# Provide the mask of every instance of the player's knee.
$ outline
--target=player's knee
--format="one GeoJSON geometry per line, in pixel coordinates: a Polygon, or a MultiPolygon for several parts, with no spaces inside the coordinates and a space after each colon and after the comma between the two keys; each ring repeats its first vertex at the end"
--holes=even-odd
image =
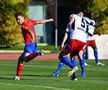
{"type": "Polygon", "coordinates": [[[94,49],[92,50],[98,50],[96,46],[91,47],[94,49]]]}
{"type": "Polygon", "coordinates": [[[99,50],[96,48],[94,48],[94,52],[97,52],[99,50]]]}
{"type": "Polygon", "coordinates": [[[18,61],[18,63],[23,63],[24,60],[21,58],[19,58],[18,61]]]}

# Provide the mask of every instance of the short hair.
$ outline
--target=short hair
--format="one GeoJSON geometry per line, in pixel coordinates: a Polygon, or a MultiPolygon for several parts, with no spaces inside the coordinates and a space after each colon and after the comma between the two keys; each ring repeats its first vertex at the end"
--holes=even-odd
{"type": "Polygon", "coordinates": [[[94,13],[95,12],[91,11],[88,13],[88,17],[91,18],[92,17],[93,19],[94,15],[94,13]]]}
{"type": "Polygon", "coordinates": [[[18,15],[19,16],[24,16],[21,12],[19,13],[17,13],[14,15],[17,20],[18,15]]]}
{"type": "Polygon", "coordinates": [[[77,8],[76,6],[76,14],[79,14],[77,13],[83,12],[82,8],[78,6],[77,8]]]}

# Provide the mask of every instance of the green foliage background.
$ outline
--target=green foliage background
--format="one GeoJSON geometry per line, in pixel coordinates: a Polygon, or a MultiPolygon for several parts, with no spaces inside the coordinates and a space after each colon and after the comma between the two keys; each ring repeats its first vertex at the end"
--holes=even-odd
{"type": "MultiPolygon", "coordinates": [[[[3,46],[9,47],[12,46],[22,43],[23,39],[22,36],[21,31],[15,20],[14,15],[17,12],[22,12],[27,19],[28,17],[28,8],[29,2],[32,0],[0,0],[0,45],[3,46]]],[[[86,15],[90,10],[94,11],[95,15],[95,19],[96,23],[105,22],[103,23],[107,23],[102,26],[103,27],[97,28],[95,33],[106,34],[108,34],[108,0],[68,0],[70,1],[66,0],[57,0],[60,1],[65,4],[71,4],[75,6],[79,5],[80,6],[82,7],[86,15]]],[[[59,2],[58,5],[60,4],[59,2]]]]}
{"type": "Polygon", "coordinates": [[[100,23],[101,22],[106,23],[101,27],[97,28],[95,31],[95,33],[106,34],[108,34],[108,0],[87,0],[87,4],[88,2],[87,7],[86,13],[87,12],[92,10],[94,12],[95,16],[95,18],[94,18],[96,22],[96,23],[100,23]]]}
{"type": "Polygon", "coordinates": [[[23,39],[22,38],[21,32],[19,27],[16,22],[14,17],[15,13],[20,12],[22,12],[27,18],[28,14],[27,15],[28,7],[28,0],[0,0],[0,45],[8,47],[21,43],[23,39]]]}

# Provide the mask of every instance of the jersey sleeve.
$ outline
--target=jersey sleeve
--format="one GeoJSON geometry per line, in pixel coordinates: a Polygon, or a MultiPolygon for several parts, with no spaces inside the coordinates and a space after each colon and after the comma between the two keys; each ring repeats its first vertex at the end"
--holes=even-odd
{"type": "Polygon", "coordinates": [[[23,24],[23,26],[22,27],[26,30],[30,30],[33,26],[37,24],[37,21],[35,20],[26,20],[23,24]]]}
{"type": "Polygon", "coordinates": [[[77,14],[72,14],[69,16],[69,18],[70,20],[73,16],[75,19],[76,15],[77,14]]]}
{"type": "Polygon", "coordinates": [[[31,21],[35,26],[37,24],[37,20],[31,20],[31,21]]]}
{"type": "MultiPolygon", "coordinates": [[[[69,23],[68,25],[67,23],[66,32],[71,32],[69,31],[73,29],[70,29],[69,23]]],[[[73,16],[75,19],[76,15],[76,14],[71,14],[69,17],[69,21],[73,16]]]]}

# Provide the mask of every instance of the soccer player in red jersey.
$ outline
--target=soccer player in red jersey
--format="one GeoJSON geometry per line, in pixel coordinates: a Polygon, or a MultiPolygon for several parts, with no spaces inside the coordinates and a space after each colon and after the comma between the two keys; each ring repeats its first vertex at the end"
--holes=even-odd
{"type": "Polygon", "coordinates": [[[23,52],[19,58],[18,60],[17,69],[16,73],[15,80],[20,80],[20,77],[23,70],[23,65],[24,67],[23,62],[28,62],[36,57],[40,55],[43,55],[44,54],[43,51],[38,52],[37,49],[36,37],[36,33],[35,30],[34,25],[48,23],[46,22],[51,22],[54,20],[52,18],[44,20],[30,20],[32,19],[27,20],[25,19],[22,13],[17,13],[15,16],[17,22],[21,27],[23,37],[25,42],[23,43],[25,43],[25,47],[23,52]]]}

